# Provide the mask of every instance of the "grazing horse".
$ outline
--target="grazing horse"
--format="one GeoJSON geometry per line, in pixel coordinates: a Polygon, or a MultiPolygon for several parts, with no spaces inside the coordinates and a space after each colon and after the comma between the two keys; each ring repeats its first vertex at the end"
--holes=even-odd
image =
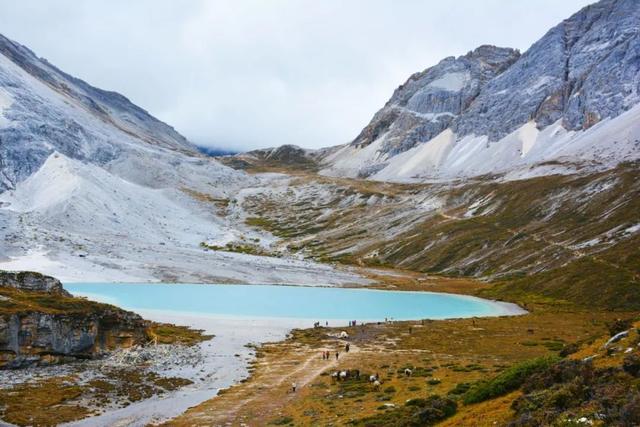
{"type": "Polygon", "coordinates": [[[412,370],[408,368],[407,367],[404,371],[406,377],[410,377],[412,374],[412,370]]]}
{"type": "Polygon", "coordinates": [[[350,373],[347,369],[347,371],[341,371],[339,374],[340,381],[341,380],[345,380],[349,378],[350,377],[350,373]]]}
{"type": "Polygon", "coordinates": [[[374,390],[378,391],[379,389],[380,391],[381,384],[382,383],[378,380],[376,380],[373,382],[374,390]]]}

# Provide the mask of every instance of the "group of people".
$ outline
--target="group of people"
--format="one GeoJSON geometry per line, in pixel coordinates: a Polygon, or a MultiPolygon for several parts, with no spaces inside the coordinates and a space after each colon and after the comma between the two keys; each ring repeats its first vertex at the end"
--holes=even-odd
{"type": "MultiPolygon", "coordinates": [[[[325,360],[329,360],[331,357],[331,352],[329,351],[322,351],[322,359],[325,360]]],[[[350,350],[350,344],[348,343],[346,343],[344,349],[347,354],[350,350]]],[[[340,353],[337,351],[335,353],[335,359],[338,360],[339,358],[340,353]]]]}
{"type": "MultiPolygon", "coordinates": [[[[318,321],[314,323],[314,328],[319,328],[321,326],[321,322],[318,321]]],[[[328,321],[325,321],[325,326],[329,327],[328,326],[328,321]]]]}
{"type": "MultiPolygon", "coordinates": [[[[331,357],[331,352],[329,351],[323,351],[322,354],[322,359],[325,360],[329,360],[331,357]]],[[[336,352],[335,355],[335,359],[338,360],[339,356],[339,352],[336,352]]]]}

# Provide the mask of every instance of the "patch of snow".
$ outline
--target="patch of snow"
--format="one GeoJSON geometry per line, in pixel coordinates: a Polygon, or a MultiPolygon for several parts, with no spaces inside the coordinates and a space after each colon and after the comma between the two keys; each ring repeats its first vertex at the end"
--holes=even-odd
{"type": "Polygon", "coordinates": [[[530,150],[532,149],[536,142],[539,132],[536,125],[535,121],[532,120],[519,129],[519,133],[520,139],[522,143],[521,156],[525,157],[530,150]]]}
{"type": "Polygon", "coordinates": [[[434,122],[436,122],[442,117],[455,117],[456,114],[449,112],[427,113],[421,113],[405,107],[395,105],[397,106],[390,107],[394,110],[410,114],[414,116],[434,122]]]}
{"type": "MultiPolygon", "coordinates": [[[[478,198],[471,203],[468,207],[466,212],[462,215],[467,218],[475,216],[480,208],[484,207],[491,202],[493,198],[493,194],[491,193],[483,197],[478,198]]],[[[483,213],[486,214],[490,213],[490,210],[483,213]]]]}
{"type": "Polygon", "coordinates": [[[597,245],[601,242],[600,238],[595,238],[590,240],[573,245],[570,246],[571,249],[577,250],[591,247],[597,245]]]}
{"type": "Polygon", "coordinates": [[[640,231],[640,223],[639,223],[625,229],[623,232],[625,234],[632,234],[637,232],[640,231]]]}

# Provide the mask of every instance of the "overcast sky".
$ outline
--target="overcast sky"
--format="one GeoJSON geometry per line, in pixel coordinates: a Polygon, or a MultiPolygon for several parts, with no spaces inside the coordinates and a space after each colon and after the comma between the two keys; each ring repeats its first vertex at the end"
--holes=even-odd
{"type": "Polygon", "coordinates": [[[350,142],[393,92],[410,75],[436,63],[444,57],[461,55],[482,44],[514,47],[524,51],[548,29],[592,1],[578,0],[283,0],[0,0],[0,32],[27,46],[63,70],[101,88],[117,91],[171,125],[196,144],[239,150],[288,144],[314,148],[350,142]]]}

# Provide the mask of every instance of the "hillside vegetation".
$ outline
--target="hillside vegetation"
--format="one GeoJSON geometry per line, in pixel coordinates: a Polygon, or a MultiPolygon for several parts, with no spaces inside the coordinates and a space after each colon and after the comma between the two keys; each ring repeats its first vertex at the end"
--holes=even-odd
{"type": "Polygon", "coordinates": [[[640,223],[640,173],[636,162],[608,171],[589,175],[549,176],[516,181],[483,180],[441,184],[406,185],[331,178],[309,175],[292,178],[286,187],[265,190],[245,199],[242,206],[252,215],[246,220],[248,225],[265,229],[284,239],[283,247],[320,261],[374,267],[390,267],[432,274],[483,278],[495,286],[480,292],[486,296],[529,302],[551,301],[619,309],[640,309],[640,223]]]}

